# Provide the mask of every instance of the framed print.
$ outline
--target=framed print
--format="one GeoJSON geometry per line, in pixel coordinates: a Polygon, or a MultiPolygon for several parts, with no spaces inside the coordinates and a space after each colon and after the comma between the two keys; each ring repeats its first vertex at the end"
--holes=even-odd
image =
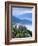
{"type": "Polygon", "coordinates": [[[5,44],[15,44],[28,43],[33,43],[37,42],[37,4],[36,3],[32,3],[18,2],[12,2],[9,1],[5,2],[5,44]]]}

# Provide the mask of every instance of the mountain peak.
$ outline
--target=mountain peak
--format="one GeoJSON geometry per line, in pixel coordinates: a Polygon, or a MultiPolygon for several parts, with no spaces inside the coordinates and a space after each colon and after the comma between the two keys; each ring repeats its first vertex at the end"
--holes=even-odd
{"type": "Polygon", "coordinates": [[[25,24],[32,24],[32,22],[28,20],[24,19],[25,20],[22,20],[14,16],[11,17],[11,22],[14,24],[18,23],[25,24]]]}

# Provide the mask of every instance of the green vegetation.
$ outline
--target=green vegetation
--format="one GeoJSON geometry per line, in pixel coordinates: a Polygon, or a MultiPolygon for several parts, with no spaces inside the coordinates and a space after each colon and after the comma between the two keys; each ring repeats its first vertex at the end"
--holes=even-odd
{"type": "Polygon", "coordinates": [[[19,27],[18,29],[16,25],[14,28],[12,24],[11,30],[12,34],[11,33],[12,38],[21,38],[28,37],[32,37],[32,32],[29,30],[24,26],[19,26],[19,27]]]}

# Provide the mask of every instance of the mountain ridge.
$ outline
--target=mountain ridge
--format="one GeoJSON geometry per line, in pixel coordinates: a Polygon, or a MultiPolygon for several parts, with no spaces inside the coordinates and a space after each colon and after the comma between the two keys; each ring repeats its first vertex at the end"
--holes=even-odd
{"type": "Polygon", "coordinates": [[[32,24],[32,22],[28,20],[24,19],[25,20],[22,20],[14,16],[11,16],[12,19],[11,20],[12,23],[17,24],[15,23],[27,24],[32,24]]]}

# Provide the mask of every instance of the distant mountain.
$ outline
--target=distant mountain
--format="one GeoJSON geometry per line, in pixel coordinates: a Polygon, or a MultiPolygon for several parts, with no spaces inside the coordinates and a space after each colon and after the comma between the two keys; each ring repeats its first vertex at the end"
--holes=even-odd
{"type": "Polygon", "coordinates": [[[21,22],[21,20],[14,16],[11,16],[11,20],[13,24],[15,24],[21,22]]]}
{"type": "Polygon", "coordinates": [[[11,16],[12,20],[11,18],[12,24],[14,24],[18,23],[23,24],[32,24],[32,22],[28,20],[24,19],[22,20],[14,16],[11,16]]]}
{"type": "Polygon", "coordinates": [[[32,24],[32,22],[28,20],[24,19],[25,20],[22,20],[21,24],[32,24]]]}
{"type": "Polygon", "coordinates": [[[24,18],[24,17],[28,18],[32,18],[32,13],[25,13],[27,14],[23,14],[16,17],[20,18],[24,18]]]}

